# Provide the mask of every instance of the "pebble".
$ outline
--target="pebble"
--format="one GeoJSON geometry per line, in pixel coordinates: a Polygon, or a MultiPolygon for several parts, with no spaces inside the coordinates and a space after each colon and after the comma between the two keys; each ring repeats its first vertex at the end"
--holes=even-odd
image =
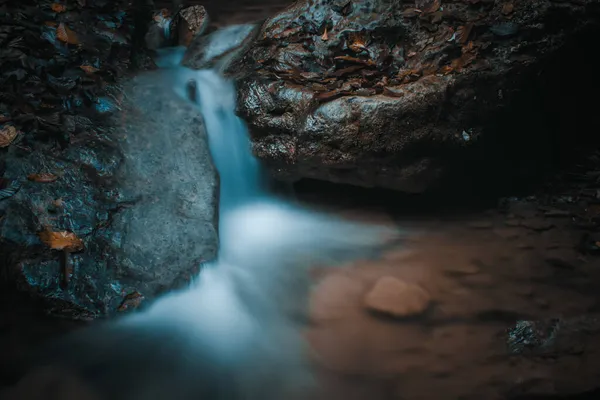
{"type": "Polygon", "coordinates": [[[393,277],[387,276],[379,279],[371,290],[367,294],[364,299],[364,303],[367,309],[378,312],[397,317],[406,317],[415,316],[421,314],[427,309],[430,304],[431,300],[430,294],[420,286],[415,284],[408,283],[393,277]]]}

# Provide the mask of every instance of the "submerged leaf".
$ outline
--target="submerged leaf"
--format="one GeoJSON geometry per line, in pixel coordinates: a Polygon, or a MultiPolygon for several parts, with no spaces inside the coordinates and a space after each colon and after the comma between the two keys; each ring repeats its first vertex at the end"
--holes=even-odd
{"type": "Polygon", "coordinates": [[[38,232],[38,236],[43,243],[50,248],[54,250],[64,250],[72,252],[75,251],[79,251],[83,249],[84,245],[83,241],[72,232],[65,231],[55,232],[47,230],[39,233],[38,232]]]}
{"type": "Polygon", "coordinates": [[[56,29],[56,35],[59,40],[65,43],[75,45],[81,44],[80,43],[76,33],[69,28],[63,23],[60,23],[56,29]]]}
{"type": "Polygon", "coordinates": [[[57,13],[61,13],[66,11],[66,5],[58,3],[52,3],[51,7],[52,11],[56,12],[57,13]]]}
{"type": "Polygon", "coordinates": [[[90,65],[81,65],[80,68],[81,69],[88,74],[92,74],[98,71],[99,71],[99,69],[94,67],[90,65]]]}
{"type": "Polygon", "coordinates": [[[17,129],[13,126],[11,125],[7,125],[3,127],[0,127],[0,148],[6,147],[10,145],[14,140],[17,137],[18,133],[17,129]]]}
{"type": "Polygon", "coordinates": [[[55,182],[58,178],[59,177],[55,175],[50,173],[40,173],[36,174],[31,174],[26,177],[29,181],[41,183],[48,183],[55,182]]]}

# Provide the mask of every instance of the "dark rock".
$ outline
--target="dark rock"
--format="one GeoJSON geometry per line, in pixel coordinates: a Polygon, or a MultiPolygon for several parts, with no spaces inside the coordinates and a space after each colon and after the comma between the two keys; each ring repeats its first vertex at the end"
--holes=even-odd
{"type": "Polygon", "coordinates": [[[210,159],[200,117],[197,111],[174,95],[160,78],[147,77],[136,80],[126,91],[129,101],[120,105],[125,111],[113,117],[117,127],[79,136],[67,149],[41,147],[26,151],[11,146],[6,156],[6,176],[22,180],[21,189],[10,198],[0,201],[0,244],[3,264],[2,273],[5,281],[34,296],[44,299],[50,312],[74,318],[89,318],[113,314],[137,292],[136,298],[150,299],[189,278],[202,262],[214,258],[217,250],[217,197],[218,181],[210,159]],[[46,247],[36,234],[43,230],[72,232],[84,242],[84,250],[68,254],[72,270],[68,285],[64,287],[61,254],[46,247]],[[42,183],[24,180],[27,175],[40,172],[53,173],[59,177],[54,182],[42,183]]]}
{"type": "Polygon", "coordinates": [[[206,9],[200,5],[195,5],[183,8],[175,16],[173,23],[173,35],[175,35],[177,44],[181,46],[187,46],[197,37],[201,36],[205,31],[209,24],[210,20],[206,9]]]}
{"type": "MultiPolygon", "coordinates": [[[[347,2],[336,1],[300,1],[265,22],[248,50],[239,53],[226,72],[237,80],[239,91],[239,113],[247,120],[254,142],[254,151],[279,179],[294,180],[309,178],[366,186],[378,186],[409,192],[421,192],[457,181],[498,186],[519,179],[531,179],[548,168],[550,160],[545,158],[556,141],[548,136],[559,128],[547,124],[548,107],[555,107],[538,86],[556,81],[558,69],[546,68],[574,60],[563,55],[552,58],[567,39],[598,14],[592,0],[565,3],[559,6],[549,0],[536,0],[534,5],[515,3],[509,14],[502,5],[490,5],[488,13],[479,12],[467,2],[451,4],[452,18],[437,10],[434,2],[412,14],[399,3],[380,0],[347,2]],[[557,15],[557,7],[564,13],[559,28],[543,25],[557,15]]],[[[188,67],[205,68],[204,58],[195,51],[188,59],[188,67]]]]}

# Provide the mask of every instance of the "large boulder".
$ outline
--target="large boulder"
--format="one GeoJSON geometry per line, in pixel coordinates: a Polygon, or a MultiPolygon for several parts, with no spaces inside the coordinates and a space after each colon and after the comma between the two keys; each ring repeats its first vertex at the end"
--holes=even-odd
{"type": "Polygon", "coordinates": [[[254,143],[254,151],[279,178],[291,180],[310,178],[366,186],[377,186],[409,192],[422,192],[453,181],[452,177],[481,184],[483,178],[512,180],[537,176],[551,160],[558,144],[553,135],[558,126],[554,111],[560,111],[567,120],[575,115],[566,108],[574,112],[583,107],[577,95],[565,103],[565,90],[555,88],[556,79],[570,67],[578,69],[577,75],[569,78],[580,94],[591,87],[582,77],[593,80],[594,72],[581,61],[586,47],[575,53],[580,62],[558,54],[566,41],[598,19],[598,4],[595,0],[557,1],[468,0],[464,1],[417,0],[415,4],[386,0],[307,0],[297,2],[263,24],[256,40],[228,69],[228,74],[237,80],[239,91],[239,114],[247,121],[254,143]]]}
{"type": "Polygon", "coordinates": [[[13,196],[0,201],[0,249],[4,282],[43,300],[50,312],[73,318],[94,318],[137,307],[143,299],[150,299],[166,291],[186,283],[204,260],[215,258],[217,250],[218,179],[210,158],[200,115],[195,109],[171,93],[168,82],[152,75],[137,80],[124,89],[122,111],[109,118],[111,128],[91,130],[78,134],[65,149],[38,144],[30,149],[11,143],[5,155],[6,188],[5,195],[21,187],[13,196]]]}

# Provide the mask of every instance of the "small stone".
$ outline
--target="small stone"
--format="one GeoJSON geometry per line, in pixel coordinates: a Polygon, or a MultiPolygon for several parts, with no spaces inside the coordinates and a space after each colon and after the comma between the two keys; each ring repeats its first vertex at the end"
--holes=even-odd
{"type": "Polygon", "coordinates": [[[371,290],[365,297],[364,302],[366,307],[371,310],[397,317],[408,317],[418,315],[424,312],[428,307],[431,301],[429,293],[419,285],[407,283],[396,278],[388,276],[379,279],[371,290]]]}

